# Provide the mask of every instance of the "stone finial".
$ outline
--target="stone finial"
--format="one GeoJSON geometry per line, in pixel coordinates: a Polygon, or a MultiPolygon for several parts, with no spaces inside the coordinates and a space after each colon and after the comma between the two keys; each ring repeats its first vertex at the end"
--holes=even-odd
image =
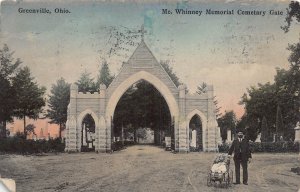
{"type": "Polygon", "coordinates": [[[213,85],[207,85],[206,90],[208,98],[213,98],[214,97],[213,92],[214,92],[213,85]]]}
{"type": "Polygon", "coordinates": [[[78,86],[74,83],[72,83],[70,87],[70,97],[72,98],[76,98],[76,96],[78,93],[78,86]]]}
{"type": "Polygon", "coordinates": [[[185,98],[186,90],[186,85],[182,84],[181,85],[180,84],[178,88],[179,90],[179,98],[185,98]]]}
{"type": "Polygon", "coordinates": [[[213,90],[213,85],[207,85],[206,90],[209,91],[213,91],[214,89],[213,90]]]}
{"type": "Polygon", "coordinates": [[[178,87],[179,90],[185,90],[186,89],[186,85],[184,84],[180,84],[178,87]]]}
{"type": "Polygon", "coordinates": [[[102,90],[106,90],[106,88],[107,88],[105,84],[100,84],[100,85],[99,89],[102,90]]]}
{"type": "Polygon", "coordinates": [[[78,90],[78,86],[74,83],[72,83],[70,89],[73,90],[78,90]]]}
{"type": "Polygon", "coordinates": [[[100,90],[100,98],[105,98],[106,94],[106,88],[107,88],[105,84],[100,84],[99,88],[100,90]]]}

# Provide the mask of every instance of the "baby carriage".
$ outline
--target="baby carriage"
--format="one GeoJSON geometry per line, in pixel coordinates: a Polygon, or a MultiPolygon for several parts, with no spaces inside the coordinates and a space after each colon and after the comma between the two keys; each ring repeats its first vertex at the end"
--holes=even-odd
{"type": "Polygon", "coordinates": [[[233,172],[230,168],[230,157],[226,154],[221,154],[216,157],[212,166],[208,174],[207,181],[207,186],[212,186],[213,182],[215,185],[218,181],[220,185],[221,186],[225,186],[226,188],[232,185],[233,177],[233,172]]]}

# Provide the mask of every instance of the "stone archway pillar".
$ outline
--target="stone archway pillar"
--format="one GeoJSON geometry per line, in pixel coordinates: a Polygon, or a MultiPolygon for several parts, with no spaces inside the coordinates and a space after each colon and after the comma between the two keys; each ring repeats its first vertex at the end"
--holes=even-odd
{"type": "Polygon", "coordinates": [[[185,85],[181,85],[178,87],[179,91],[179,102],[178,100],[179,108],[179,117],[178,121],[180,122],[178,124],[179,126],[177,130],[179,131],[175,131],[175,140],[177,140],[178,145],[177,143],[178,149],[177,147],[178,152],[188,152],[189,150],[189,133],[186,124],[187,124],[186,119],[186,113],[185,115],[186,107],[185,103],[186,95],[186,87],[185,85]]]}
{"type": "MultiPolygon", "coordinates": [[[[108,143],[107,141],[110,137],[107,133],[108,130],[107,125],[105,118],[105,111],[106,93],[106,86],[103,84],[101,84],[100,87],[100,91],[99,112],[100,115],[99,120],[99,126],[96,133],[96,149],[95,147],[96,152],[106,152],[108,147],[108,143]]],[[[109,129],[110,131],[110,128],[109,129]]]]}
{"type": "Polygon", "coordinates": [[[76,124],[77,110],[77,101],[78,87],[76,84],[72,84],[70,88],[70,102],[68,106],[67,117],[68,115],[66,126],[66,144],[65,151],[68,152],[78,152],[79,150],[77,142],[78,142],[77,123],[76,124]]]}
{"type": "Polygon", "coordinates": [[[216,119],[215,111],[215,106],[213,101],[214,99],[213,91],[213,87],[212,85],[208,85],[207,88],[207,113],[208,117],[207,128],[207,146],[206,151],[218,151],[218,145],[220,137],[218,130],[217,132],[218,125],[216,119]]]}

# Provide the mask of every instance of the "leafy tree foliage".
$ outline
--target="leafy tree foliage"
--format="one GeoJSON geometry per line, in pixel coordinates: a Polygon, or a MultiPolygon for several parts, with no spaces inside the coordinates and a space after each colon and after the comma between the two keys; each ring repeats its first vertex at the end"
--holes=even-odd
{"type": "Polygon", "coordinates": [[[61,139],[61,132],[64,130],[67,119],[67,108],[69,103],[70,97],[70,84],[66,82],[63,78],[59,78],[61,79],[57,80],[56,84],[53,84],[51,89],[51,93],[49,96],[48,104],[49,108],[47,111],[46,117],[52,120],[49,123],[59,124],[59,136],[61,139]]]}
{"type": "Polygon", "coordinates": [[[234,132],[236,126],[237,120],[235,113],[232,111],[230,111],[226,112],[225,110],[225,114],[218,119],[218,124],[220,128],[221,132],[221,136],[223,141],[226,141],[227,137],[227,130],[232,130],[230,131],[234,132]]]}
{"type": "Polygon", "coordinates": [[[6,136],[6,124],[7,122],[11,122],[13,120],[12,118],[14,106],[13,101],[14,103],[14,90],[9,81],[10,80],[4,79],[4,78],[0,76],[0,119],[0,138],[6,136]]]}
{"type": "MultiPolygon", "coordinates": [[[[203,94],[205,94],[207,91],[207,83],[203,82],[203,83],[198,86],[197,85],[197,89],[196,93],[200,95],[203,94]]],[[[221,118],[222,113],[219,111],[221,111],[221,107],[218,106],[218,101],[216,96],[214,96],[214,101],[213,101],[215,106],[215,110],[214,111],[216,115],[217,120],[220,116],[221,118]]]]}
{"type": "Polygon", "coordinates": [[[171,118],[168,106],[164,98],[154,86],[146,81],[141,80],[135,84],[125,92],[121,98],[118,103],[115,111],[114,118],[115,134],[120,136],[121,127],[128,127],[132,130],[136,130],[141,127],[143,128],[148,127],[152,128],[154,130],[164,130],[168,131],[169,126],[171,118]]]}
{"type": "Polygon", "coordinates": [[[35,82],[33,77],[31,77],[30,70],[28,67],[25,67],[20,69],[16,76],[12,78],[13,85],[16,89],[15,96],[16,96],[15,105],[16,107],[14,111],[14,116],[16,117],[24,120],[24,130],[25,132],[26,122],[26,117],[34,119],[37,119],[39,115],[42,111],[42,107],[45,106],[45,101],[43,97],[46,90],[45,87],[39,87],[37,83],[35,82]]]}
{"type": "Polygon", "coordinates": [[[207,92],[207,83],[203,82],[202,81],[202,85],[201,83],[198,87],[197,85],[197,89],[196,93],[200,94],[199,95],[203,94],[207,92]]]}
{"type": "Polygon", "coordinates": [[[6,124],[7,122],[11,122],[13,119],[14,102],[15,98],[15,91],[13,87],[11,82],[12,78],[15,74],[16,69],[18,68],[21,63],[20,59],[14,59],[13,56],[14,52],[11,52],[7,45],[5,43],[3,47],[0,51],[0,91],[0,126],[0,137],[5,137],[6,135],[6,124]]]}
{"type": "MultiPolygon", "coordinates": [[[[278,117],[277,112],[277,106],[281,106],[281,110],[282,116],[283,126],[281,126],[282,134],[285,135],[286,139],[293,139],[293,131],[292,129],[299,120],[300,116],[299,112],[300,104],[299,102],[300,98],[298,93],[300,92],[300,72],[295,70],[294,70],[292,66],[289,70],[281,69],[277,69],[277,73],[275,77],[275,83],[258,84],[258,88],[253,86],[247,90],[249,94],[245,94],[242,98],[242,102],[241,103],[245,105],[246,112],[248,121],[262,121],[263,117],[265,117],[271,133],[276,133],[276,117],[278,117]]],[[[256,128],[248,126],[250,129],[254,129],[256,128]]],[[[252,130],[254,132],[257,130],[252,130]]]]}
{"type": "Polygon", "coordinates": [[[281,109],[279,105],[277,106],[276,121],[276,130],[277,136],[283,136],[284,132],[284,126],[283,122],[281,109]]]}
{"type": "Polygon", "coordinates": [[[76,84],[78,87],[78,91],[81,92],[85,92],[83,93],[90,92],[97,92],[97,88],[93,78],[89,77],[92,75],[86,71],[82,73],[79,79],[76,83],[76,84]]]}
{"type": "MultiPolygon", "coordinates": [[[[258,84],[258,87],[253,86],[249,88],[242,98],[241,103],[245,105],[246,113],[245,117],[246,121],[246,126],[249,126],[249,130],[253,133],[260,130],[262,134],[262,140],[267,141],[272,133],[283,134],[286,140],[294,139],[294,131],[293,129],[296,123],[300,118],[300,75],[300,43],[298,43],[287,46],[291,53],[288,59],[290,65],[289,69],[281,69],[277,68],[277,72],[274,79],[274,83],[258,84]],[[254,126],[249,125],[251,122],[257,125],[256,121],[261,122],[260,128],[258,129],[254,126]]],[[[294,18],[295,18],[298,23],[300,20],[300,9],[299,2],[292,1],[289,6],[286,21],[286,26],[280,27],[286,32],[288,32],[294,18]]]]}
{"type": "Polygon", "coordinates": [[[241,117],[242,118],[237,121],[236,130],[235,135],[236,133],[236,132],[240,131],[244,132],[246,138],[250,140],[255,141],[259,132],[260,132],[261,128],[261,121],[258,119],[256,119],[251,117],[246,114],[245,114],[241,117]]]}
{"type": "Polygon", "coordinates": [[[0,59],[1,63],[0,68],[0,76],[5,79],[9,79],[14,75],[16,70],[22,62],[21,62],[19,58],[18,57],[15,62],[15,60],[13,57],[14,52],[11,52],[7,45],[5,43],[3,47],[0,51],[0,59]]]}
{"type": "Polygon", "coordinates": [[[146,139],[147,135],[147,130],[144,128],[139,128],[136,130],[136,134],[138,138],[142,139],[146,139]]]}
{"type": "Polygon", "coordinates": [[[35,130],[36,126],[32,124],[28,124],[25,128],[24,135],[25,133],[25,136],[29,135],[31,133],[35,135],[36,135],[35,132],[35,130]]]}
{"type": "MultiPolygon", "coordinates": [[[[290,70],[280,70],[281,74],[278,78],[277,81],[279,85],[284,91],[281,92],[281,98],[286,100],[289,106],[280,105],[286,107],[282,109],[284,115],[286,112],[286,117],[282,117],[287,121],[288,127],[293,127],[296,122],[300,120],[300,62],[300,42],[288,46],[288,50],[292,51],[288,59],[290,63],[290,70]]],[[[288,8],[287,12],[286,21],[287,25],[282,29],[286,32],[288,32],[294,17],[299,25],[300,21],[300,5],[299,1],[291,1],[288,8]]],[[[288,129],[288,135],[292,135],[293,130],[288,129]]]]}
{"type": "Polygon", "coordinates": [[[110,70],[107,62],[105,60],[102,65],[97,79],[96,86],[98,89],[101,83],[102,84],[106,85],[107,88],[113,80],[114,78],[114,76],[110,74],[110,70]]]}
{"type": "Polygon", "coordinates": [[[287,25],[285,26],[280,27],[286,32],[288,32],[293,20],[294,17],[298,23],[299,21],[300,23],[300,5],[298,1],[291,1],[290,5],[289,3],[289,8],[287,10],[287,15],[285,21],[287,25]]]}
{"type": "Polygon", "coordinates": [[[265,84],[258,84],[258,87],[252,86],[248,89],[247,90],[248,94],[244,94],[242,98],[241,104],[244,104],[247,116],[247,119],[253,119],[257,120],[258,118],[261,122],[264,116],[269,120],[268,124],[271,125],[275,123],[276,113],[276,108],[277,104],[276,99],[275,86],[270,84],[271,83],[267,83],[265,84]]]}
{"type": "Polygon", "coordinates": [[[269,139],[269,129],[266,117],[263,117],[262,121],[261,130],[261,141],[263,142],[267,142],[269,139]]]}

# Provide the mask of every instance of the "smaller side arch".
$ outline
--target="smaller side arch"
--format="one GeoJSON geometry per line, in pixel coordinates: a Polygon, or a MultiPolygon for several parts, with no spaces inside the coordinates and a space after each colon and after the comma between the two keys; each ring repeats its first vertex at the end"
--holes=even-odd
{"type": "MultiPolygon", "coordinates": [[[[82,127],[81,125],[84,118],[87,114],[90,114],[94,120],[95,124],[95,133],[96,139],[95,137],[96,141],[98,139],[99,125],[99,120],[95,112],[94,113],[91,109],[87,109],[83,111],[77,116],[77,132],[76,130],[77,134],[77,143],[76,141],[77,145],[77,150],[80,150],[81,148],[81,141],[82,137],[81,132],[81,127],[82,127]]],[[[96,144],[97,146],[97,143],[96,144]]]]}
{"type": "Polygon", "coordinates": [[[200,117],[202,125],[202,134],[203,132],[202,137],[203,147],[203,151],[205,151],[207,147],[206,148],[207,139],[206,134],[207,136],[207,122],[208,122],[207,118],[204,114],[204,113],[197,109],[195,109],[189,113],[186,118],[186,128],[188,132],[189,128],[189,124],[191,120],[194,115],[198,115],[200,117]]]}
{"type": "Polygon", "coordinates": [[[90,114],[93,118],[95,122],[96,131],[99,126],[99,120],[96,114],[97,113],[94,113],[91,109],[87,109],[85,110],[78,115],[77,120],[77,127],[81,127],[81,124],[84,118],[87,114],[90,114]]]}

